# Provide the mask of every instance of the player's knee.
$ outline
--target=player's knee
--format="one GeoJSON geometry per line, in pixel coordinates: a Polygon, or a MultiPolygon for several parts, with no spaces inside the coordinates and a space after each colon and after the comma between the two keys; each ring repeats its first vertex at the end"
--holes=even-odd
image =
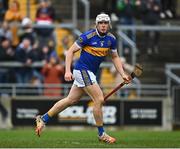
{"type": "Polygon", "coordinates": [[[95,105],[100,105],[100,106],[104,104],[104,98],[102,97],[99,98],[95,100],[95,105]]]}

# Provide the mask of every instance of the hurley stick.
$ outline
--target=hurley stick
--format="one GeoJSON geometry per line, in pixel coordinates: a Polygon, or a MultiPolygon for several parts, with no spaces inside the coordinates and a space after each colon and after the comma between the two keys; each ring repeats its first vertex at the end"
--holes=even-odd
{"type": "MultiPolygon", "coordinates": [[[[135,78],[133,77],[138,77],[142,74],[143,70],[141,65],[137,64],[136,63],[134,70],[130,75],[131,79],[135,78]]],[[[123,86],[127,83],[123,82],[121,83],[116,87],[109,93],[106,95],[105,95],[104,99],[105,101],[113,94],[118,90],[123,87],[123,86]]]]}

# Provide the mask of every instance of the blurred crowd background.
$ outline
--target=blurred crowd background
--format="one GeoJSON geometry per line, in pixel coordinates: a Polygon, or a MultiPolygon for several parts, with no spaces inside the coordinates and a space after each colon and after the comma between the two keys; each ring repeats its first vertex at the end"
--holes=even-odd
{"type": "MultiPolygon", "coordinates": [[[[72,1],[44,0],[0,0],[0,63],[7,62],[11,62],[11,66],[4,67],[0,67],[0,83],[11,83],[24,84],[28,83],[39,86],[43,84],[61,84],[66,83],[63,78],[64,70],[64,60],[66,51],[74,41],[78,37],[74,35],[71,30],[54,26],[68,21],[72,21],[70,17],[67,16],[67,12],[72,6],[72,1]],[[40,62],[40,67],[31,67],[34,62],[40,62]],[[15,64],[15,62],[21,62],[21,66],[15,64]],[[30,12],[26,10],[30,8],[30,12]]],[[[112,31],[116,34],[116,27],[119,25],[147,25],[154,26],[163,24],[168,25],[173,23],[178,24],[179,17],[178,12],[180,4],[175,0],[101,0],[97,1],[93,0],[89,1],[90,5],[90,23],[92,28],[94,25],[94,20],[96,15],[102,12],[108,13],[112,19],[113,29],[112,31]]],[[[141,57],[158,56],[161,60],[161,53],[159,45],[160,37],[160,31],[145,31],[139,38],[134,30],[129,30],[124,33],[135,43],[136,43],[140,50],[137,54],[142,60],[147,61],[141,57]]],[[[128,58],[131,53],[131,48],[124,40],[122,48],[123,58],[123,62],[129,64],[128,58]]],[[[115,81],[116,73],[112,70],[103,69],[100,73],[101,77],[98,79],[105,82],[112,79],[104,79],[104,74],[109,75],[115,81]],[[108,70],[109,74],[106,73],[108,70]]],[[[77,27],[83,33],[83,10],[77,12],[80,19],[79,24],[77,27]]],[[[45,95],[50,95],[45,91],[39,91],[45,95]]],[[[54,93],[54,96],[62,94],[60,93],[54,93]]],[[[78,8],[82,8],[78,4],[78,8]]],[[[60,90],[58,86],[56,90],[60,90]]]]}

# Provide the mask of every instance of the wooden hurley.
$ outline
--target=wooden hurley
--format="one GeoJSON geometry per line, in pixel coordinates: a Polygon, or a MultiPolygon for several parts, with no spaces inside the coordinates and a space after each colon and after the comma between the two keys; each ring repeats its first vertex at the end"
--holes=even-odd
{"type": "MultiPolygon", "coordinates": [[[[137,64],[136,63],[134,70],[131,74],[130,77],[131,75],[131,79],[136,78],[134,77],[138,77],[142,74],[143,70],[141,65],[137,64]]],[[[105,101],[113,94],[118,90],[123,87],[123,86],[127,83],[123,82],[121,83],[116,87],[109,93],[106,95],[105,95],[104,99],[105,101]]]]}

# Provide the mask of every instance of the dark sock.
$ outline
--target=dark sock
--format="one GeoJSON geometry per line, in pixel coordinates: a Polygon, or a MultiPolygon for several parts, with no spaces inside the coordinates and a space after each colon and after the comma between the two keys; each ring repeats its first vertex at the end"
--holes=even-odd
{"type": "Polygon", "coordinates": [[[44,122],[47,123],[48,123],[48,122],[50,119],[51,117],[47,114],[49,113],[46,113],[41,117],[44,122]]]}
{"type": "Polygon", "coordinates": [[[98,126],[98,135],[101,136],[102,136],[103,132],[104,132],[104,130],[103,126],[98,126]]]}

